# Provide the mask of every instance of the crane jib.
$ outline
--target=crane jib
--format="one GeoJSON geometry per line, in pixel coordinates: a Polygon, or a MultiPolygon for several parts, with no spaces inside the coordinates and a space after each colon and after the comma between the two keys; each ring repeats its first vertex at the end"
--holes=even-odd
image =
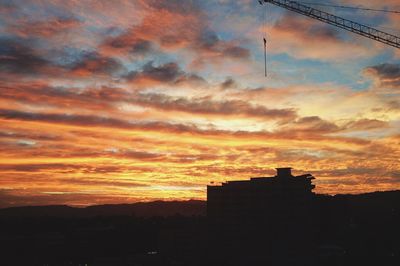
{"type": "Polygon", "coordinates": [[[275,5],[312,18],[335,26],[346,30],[363,36],[388,45],[395,47],[400,49],[400,37],[387,33],[365,25],[346,19],[337,16],[314,8],[308,6],[295,1],[283,0],[264,0],[264,2],[273,4],[275,5]]]}

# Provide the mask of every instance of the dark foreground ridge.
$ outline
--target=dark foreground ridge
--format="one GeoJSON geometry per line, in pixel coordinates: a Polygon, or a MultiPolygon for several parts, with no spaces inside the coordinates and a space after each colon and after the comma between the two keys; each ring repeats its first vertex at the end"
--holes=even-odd
{"type": "Polygon", "coordinates": [[[188,216],[204,216],[206,213],[206,202],[198,200],[190,200],[188,201],[164,201],[142,202],[127,204],[115,204],[95,205],[82,208],[73,207],[65,205],[37,206],[33,206],[13,207],[0,209],[0,216],[18,217],[54,217],[77,218],[87,218],[99,216],[127,216],[150,217],[161,216],[165,217],[177,215],[188,216]]]}
{"type": "Polygon", "coordinates": [[[234,266],[245,265],[310,266],[400,265],[400,191],[378,192],[355,195],[319,195],[313,193],[312,175],[292,176],[290,168],[279,168],[276,176],[254,178],[242,181],[233,181],[207,187],[208,201],[162,202],[93,206],[85,208],[74,208],[66,206],[20,207],[0,210],[0,248],[2,252],[1,265],[185,265],[234,266]]]}

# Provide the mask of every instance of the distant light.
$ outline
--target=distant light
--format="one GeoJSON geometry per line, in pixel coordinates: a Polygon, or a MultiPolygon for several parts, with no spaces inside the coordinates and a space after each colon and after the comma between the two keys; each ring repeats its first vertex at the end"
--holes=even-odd
{"type": "Polygon", "coordinates": [[[159,253],[156,251],[150,251],[146,253],[149,255],[155,255],[159,253]]]}

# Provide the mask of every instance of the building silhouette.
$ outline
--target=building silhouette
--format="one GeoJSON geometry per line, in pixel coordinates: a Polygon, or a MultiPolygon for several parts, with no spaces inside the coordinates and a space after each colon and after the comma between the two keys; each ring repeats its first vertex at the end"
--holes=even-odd
{"type": "Polygon", "coordinates": [[[314,178],[311,174],[293,176],[290,168],[277,168],[277,175],[270,177],[257,177],[246,180],[225,182],[220,185],[211,185],[207,187],[207,215],[210,231],[210,242],[215,250],[212,256],[221,259],[221,265],[245,265],[242,263],[279,263],[284,265],[293,263],[292,259],[296,261],[296,265],[301,265],[301,258],[307,257],[307,262],[310,263],[309,256],[314,242],[313,223],[313,202],[316,195],[311,191],[316,187],[311,183],[314,178]],[[236,258],[235,254],[240,254],[236,258]],[[246,261],[241,261],[244,257],[246,261]]]}
{"type": "Polygon", "coordinates": [[[277,174],[272,177],[254,177],[249,180],[231,181],[226,182],[221,185],[211,185],[207,186],[207,217],[215,222],[219,222],[225,220],[255,218],[254,216],[265,215],[265,211],[278,211],[283,208],[301,204],[310,200],[314,194],[312,191],[316,186],[311,183],[314,178],[311,174],[296,176],[291,175],[291,168],[277,168],[277,174]]]}

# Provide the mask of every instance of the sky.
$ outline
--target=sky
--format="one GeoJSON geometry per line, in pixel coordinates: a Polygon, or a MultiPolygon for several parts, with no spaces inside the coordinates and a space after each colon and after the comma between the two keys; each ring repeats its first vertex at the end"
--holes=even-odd
{"type": "MultiPolygon", "coordinates": [[[[206,199],[206,184],[274,175],[276,167],[292,167],[294,174],[312,173],[315,177],[316,192],[325,194],[354,193],[400,189],[400,50],[271,5],[260,6],[257,1],[243,0],[178,1],[132,0],[105,1],[23,0],[0,0],[0,207],[31,205],[66,204],[76,206],[110,203],[124,203],[140,201],[206,199]],[[264,77],[264,55],[262,38],[266,36],[268,77],[264,77]]],[[[399,36],[400,14],[317,7],[325,11],[369,25],[399,36]]],[[[400,2],[396,0],[337,0],[331,3],[382,9],[400,10],[400,2]]]]}

